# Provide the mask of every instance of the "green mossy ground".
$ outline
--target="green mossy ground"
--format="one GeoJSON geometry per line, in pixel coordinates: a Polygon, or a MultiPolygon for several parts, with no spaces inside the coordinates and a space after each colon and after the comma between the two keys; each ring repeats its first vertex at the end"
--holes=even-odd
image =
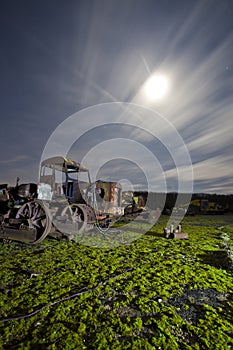
{"type": "Polygon", "coordinates": [[[52,239],[47,239],[37,246],[29,246],[16,243],[0,243],[1,258],[0,313],[1,328],[0,345],[1,349],[116,349],[169,349],[233,349],[233,269],[231,245],[233,240],[232,215],[220,216],[186,217],[183,222],[183,231],[189,234],[189,240],[172,240],[163,238],[166,217],[162,217],[150,231],[132,244],[112,249],[104,249],[89,247],[72,242],[57,241],[52,239]],[[20,316],[30,316],[25,318],[9,320],[20,316]]]}

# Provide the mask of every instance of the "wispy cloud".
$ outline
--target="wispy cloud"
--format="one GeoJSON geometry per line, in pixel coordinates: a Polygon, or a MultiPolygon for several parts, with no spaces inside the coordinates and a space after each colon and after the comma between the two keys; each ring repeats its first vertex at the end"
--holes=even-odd
{"type": "Polygon", "coordinates": [[[26,164],[24,163],[27,162],[32,158],[30,156],[26,155],[18,155],[14,158],[10,159],[3,159],[1,160],[1,164],[7,166],[13,166],[18,163],[26,164]]]}

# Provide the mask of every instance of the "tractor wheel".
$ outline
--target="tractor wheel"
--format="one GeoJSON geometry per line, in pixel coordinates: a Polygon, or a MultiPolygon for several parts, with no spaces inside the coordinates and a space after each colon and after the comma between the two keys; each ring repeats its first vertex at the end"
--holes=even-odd
{"type": "Polygon", "coordinates": [[[62,216],[66,217],[66,223],[71,235],[75,235],[75,233],[82,233],[85,228],[86,228],[88,219],[86,210],[81,206],[83,205],[75,204],[70,204],[64,208],[61,214],[62,216]]]}
{"type": "Polygon", "coordinates": [[[36,200],[35,200],[24,204],[18,211],[16,215],[17,220],[18,219],[25,219],[24,224],[27,227],[32,227],[37,230],[36,231],[36,239],[32,242],[28,242],[31,244],[36,244],[41,242],[49,233],[51,229],[52,224],[50,218],[49,210],[45,204],[44,206],[43,202],[36,200]]]}

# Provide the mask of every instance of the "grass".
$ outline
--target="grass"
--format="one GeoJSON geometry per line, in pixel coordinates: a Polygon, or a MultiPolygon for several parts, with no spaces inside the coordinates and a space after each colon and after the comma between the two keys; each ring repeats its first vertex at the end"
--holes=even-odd
{"type": "Polygon", "coordinates": [[[163,216],[149,232],[129,245],[120,246],[113,249],[103,249],[81,245],[76,243],[47,239],[37,246],[28,246],[14,242],[1,244],[0,326],[1,330],[0,349],[127,349],[233,349],[233,263],[231,257],[233,236],[232,215],[220,217],[208,216],[184,218],[183,231],[189,234],[189,240],[172,240],[163,238],[163,231],[167,218],[163,216]]]}

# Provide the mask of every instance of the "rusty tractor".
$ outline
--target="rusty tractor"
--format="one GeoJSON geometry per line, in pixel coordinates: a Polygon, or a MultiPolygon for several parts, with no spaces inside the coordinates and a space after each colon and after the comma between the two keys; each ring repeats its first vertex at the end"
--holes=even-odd
{"type": "Polygon", "coordinates": [[[0,238],[7,240],[16,240],[31,244],[37,244],[44,240],[47,235],[55,236],[57,238],[61,238],[74,239],[76,235],[91,229],[96,228],[103,233],[108,229],[113,221],[122,214],[121,199],[122,192],[121,185],[116,182],[106,182],[99,180],[92,184],[90,177],[89,170],[79,163],[64,157],[57,156],[47,159],[41,162],[39,183],[18,184],[18,180],[15,187],[10,187],[6,184],[0,184],[0,238]]]}

